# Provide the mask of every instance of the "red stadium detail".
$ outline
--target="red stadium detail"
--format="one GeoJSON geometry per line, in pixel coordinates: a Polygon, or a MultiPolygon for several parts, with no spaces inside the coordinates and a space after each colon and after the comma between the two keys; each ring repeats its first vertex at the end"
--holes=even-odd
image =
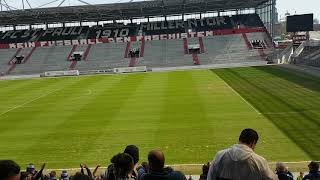
{"type": "Polygon", "coordinates": [[[200,49],[200,53],[205,53],[205,49],[203,41],[203,38],[201,37],[199,37],[199,43],[200,49]]]}
{"type": "Polygon", "coordinates": [[[88,56],[90,52],[90,50],[92,46],[93,45],[89,44],[86,49],[83,55],[83,60],[86,61],[87,61],[88,56]]]}
{"type": "Polygon", "coordinates": [[[73,45],[73,46],[70,52],[67,57],[67,60],[73,60],[71,58],[73,54],[76,50],[77,49],[77,45],[73,45]]]}
{"type": "Polygon", "coordinates": [[[184,37],[183,42],[184,54],[188,54],[189,53],[188,46],[188,40],[189,39],[185,38],[184,37]]]}
{"type": "Polygon", "coordinates": [[[132,56],[134,57],[131,57],[129,67],[135,67],[136,63],[136,57],[132,56]]]}
{"type": "Polygon", "coordinates": [[[76,66],[78,61],[75,60],[74,59],[69,67],[69,70],[74,70],[76,66]]]}
{"type": "Polygon", "coordinates": [[[141,42],[140,53],[140,57],[144,57],[145,47],[145,41],[143,38],[141,42]]]}
{"type": "Polygon", "coordinates": [[[24,58],[22,62],[23,64],[27,63],[30,59],[32,55],[35,51],[37,48],[38,47],[33,47],[26,57],[24,58]]]}
{"type": "Polygon", "coordinates": [[[197,53],[192,53],[192,57],[194,65],[200,65],[201,64],[197,53]]]}
{"type": "Polygon", "coordinates": [[[124,58],[128,58],[129,53],[131,45],[130,41],[129,43],[128,41],[126,47],[124,54],[124,58]]]}
{"type": "Polygon", "coordinates": [[[8,65],[10,65],[14,64],[13,61],[16,57],[17,56],[18,56],[22,49],[23,48],[18,48],[15,53],[11,58],[8,63],[8,65]]]}
{"type": "Polygon", "coordinates": [[[252,48],[251,43],[249,41],[246,33],[242,33],[242,36],[248,49],[251,50],[252,48]]]}

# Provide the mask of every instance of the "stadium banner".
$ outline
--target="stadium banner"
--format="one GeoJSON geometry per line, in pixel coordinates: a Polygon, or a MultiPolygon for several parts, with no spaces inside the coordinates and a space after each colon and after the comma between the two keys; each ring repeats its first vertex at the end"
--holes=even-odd
{"type": "Polygon", "coordinates": [[[114,68],[114,73],[127,73],[142,72],[147,72],[147,67],[145,66],[141,66],[137,67],[132,67],[118,68],[114,68]]]}
{"type": "Polygon", "coordinates": [[[46,41],[33,42],[17,43],[4,44],[0,44],[0,49],[5,49],[26,48],[40,47],[61,46],[84,45],[90,45],[106,43],[121,43],[141,41],[165,40],[173,40],[190,38],[201,37],[219,36],[223,35],[240,34],[245,33],[264,32],[268,31],[264,28],[241,28],[239,29],[230,29],[218,30],[198,32],[181,33],[171,34],[165,34],[145,36],[137,36],[125,37],[109,38],[91,39],[69,40],[46,41]]]}
{"type": "Polygon", "coordinates": [[[46,77],[53,77],[68,76],[79,76],[80,74],[78,70],[71,70],[67,71],[53,71],[45,72],[44,75],[46,77]]]}

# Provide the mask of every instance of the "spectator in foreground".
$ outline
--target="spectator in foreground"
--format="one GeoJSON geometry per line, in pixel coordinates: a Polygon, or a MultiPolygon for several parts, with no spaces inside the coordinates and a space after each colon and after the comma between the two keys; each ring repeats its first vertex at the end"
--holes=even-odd
{"type": "Polygon", "coordinates": [[[32,174],[33,177],[37,172],[35,168],[34,164],[30,163],[27,165],[26,172],[27,172],[31,174],[32,174]]]}
{"type": "Polygon", "coordinates": [[[49,174],[48,180],[57,180],[56,175],[56,171],[51,171],[49,174]]]}
{"type": "Polygon", "coordinates": [[[304,177],[303,180],[320,180],[319,164],[319,163],[313,161],[308,165],[309,169],[309,174],[304,177]]]}
{"type": "Polygon", "coordinates": [[[162,151],[158,150],[154,150],[148,153],[148,162],[149,172],[147,172],[143,166],[139,167],[138,172],[138,179],[141,180],[186,180],[186,179],[185,175],[180,172],[176,171],[175,170],[174,172],[172,168],[166,168],[164,167],[165,161],[165,157],[162,151]]]}
{"type": "Polygon", "coordinates": [[[208,180],[215,180],[219,179],[230,180],[276,180],[278,179],[275,173],[270,169],[266,160],[254,152],[257,143],[259,138],[258,134],[255,130],[251,129],[246,129],[241,132],[239,139],[239,144],[236,144],[229,148],[218,152],[209,169],[208,180]]]}
{"type": "MultiPolygon", "coordinates": [[[[134,169],[132,173],[132,176],[137,177],[137,175],[136,168],[135,168],[139,160],[139,150],[137,146],[133,145],[129,145],[125,148],[124,153],[130,154],[129,155],[133,158],[134,164],[134,169]]],[[[114,173],[114,164],[112,163],[113,164],[109,165],[105,173],[105,179],[108,180],[115,180],[115,177],[113,171],[114,173]]]]}
{"type": "Polygon", "coordinates": [[[297,178],[297,180],[303,180],[304,173],[302,172],[300,172],[300,174],[297,178]]]}
{"type": "Polygon", "coordinates": [[[200,175],[200,179],[198,180],[207,180],[207,176],[209,171],[210,163],[209,161],[208,163],[203,165],[202,168],[202,174],[200,175]]]}
{"type": "Polygon", "coordinates": [[[33,177],[31,173],[27,172],[21,172],[20,179],[21,180],[32,180],[32,176],[33,177]]]}
{"type": "Polygon", "coordinates": [[[111,160],[111,161],[114,165],[114,176],[115,180],[135,180],[136,178],[136,177],[132,175],[134,167],[134,161],[132,157],[129,154],[125,153],[121,153],[119,154],[114,156],[111,160]]]}
{"type": "Polygon", "coordinates": [[[60,177],[60,180],[69,180],[69,176],[67,171],[65,170],[63,170],[60,177]]]}
{"type": "Polygon", "coordinates": [[[281,162],[277,162],[279,163],[276,163],[276,173],[278,177],[279,180],[293,180],[293,176],[289,172],[287,169],[285,164],[281,162]]]}
{"type": "Polygon", "coordinates": [[[0,160],[0,180],[20,180],[20,166],[13,161],[11,160],[0,160]]]}
{"type": "Polygon", "coordinates": [[[89,176],[79,172],[77,172],[74,176],[70,177],[70,180],[91,180],[93,179],[89,177],[89,176]]]}

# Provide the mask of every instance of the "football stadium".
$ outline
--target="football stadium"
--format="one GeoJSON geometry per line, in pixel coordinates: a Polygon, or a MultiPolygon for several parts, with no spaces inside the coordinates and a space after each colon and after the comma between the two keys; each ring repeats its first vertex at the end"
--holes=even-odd
{"type": "Polygon", "coordinates": [[[303,172],[305,177],[319,178],[320,142],[320,41],[312,37],[318,33],[314,27],[313,14],[287,15],[285,41],[276,41],[278,23],[276,0],[180,0],[120,1],[109,3],[95,3],[79,0],[80,5],[67,5],[65,0],[47,1],[44,5],[35,6],[27,0],[22,0],[20,8],[16,8],[7,0],[0,0],[0,180],[23,179],[96,179],[139,179],[200,179],[226,179],[280,179],[282,175],[293,179],[303,172]]]}

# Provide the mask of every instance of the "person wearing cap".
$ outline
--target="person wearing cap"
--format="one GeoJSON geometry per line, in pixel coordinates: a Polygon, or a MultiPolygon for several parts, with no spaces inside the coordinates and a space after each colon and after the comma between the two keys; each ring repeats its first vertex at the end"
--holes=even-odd
{"type": "Polygon", "coordinates": [[[293,176],[290,175],[287,170],[285,163],[281,162],[277,162],[279,163],[276,163],[276,173],[278,177],[279,180],[293,180],[293,176]]]}
{"type": "Polygon", "coordinates": [[[20,178],[20,166],[18,164],[11,160],[0,160],[0,180],[19,180],[20,178]]]}
{"type": "MultiPolygon", "coordinates": [[[[133,160],[134,164],[134,166],[132,174],[133,177],[137,177],[138,173],[136,172],[136,168],[137,164],[139,161],[139,148],[137,146],[133,145],[128,145],[125,149],[123,153],[125,153],[131,156],[133,160]]],[[[109,165],[105,173],[105,180],[115,180],[114,169],[114,163],[110,162],[113,163],[109,165]]]]}
{"type": "Polygon", "coordinates": [[[61,174],[60,180],[69,180],[68,172],[65,170],[63,170],[61,174]]]}
{"type": "Polygon", "coordinates": [[[308,165],[309,169],[309,174],[304,177],[303,180],[320,180],[319,164],[318,162],[313,161],[308,165]]]}
{"type": "Polygon", "coordinates": [[[27,165],[26,172],[27,172],[33,175],[35,175],[37,172],[35,168],[34,164],[30,163],[27,165]]]}

